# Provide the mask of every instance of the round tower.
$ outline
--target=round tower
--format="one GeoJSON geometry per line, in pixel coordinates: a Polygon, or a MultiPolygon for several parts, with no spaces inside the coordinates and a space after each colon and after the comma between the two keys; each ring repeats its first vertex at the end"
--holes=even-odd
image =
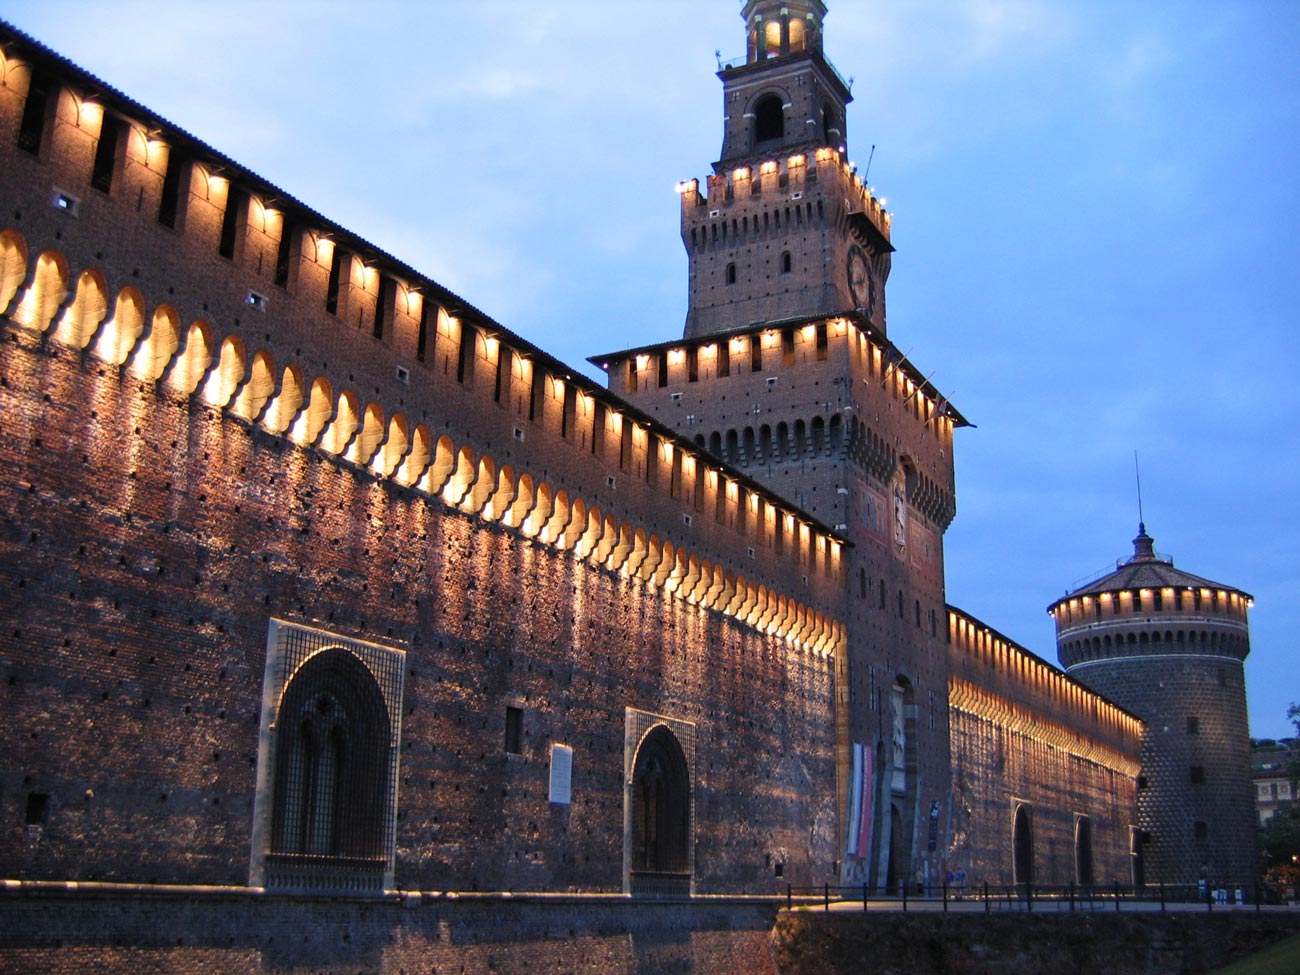
{"type": "Polygon", "coordinates": [[[1056,623],[1058,658],[1071,676],[1140,717],[1145,723],[1142,772],[1138,784],[1138,827],[1134,832],[1134,882],[1251,884],[1258,869],[1243,661],[1249,652],[1248,612],[1250,594],[1175,568],[1171,560],[1156,556],[1153,540],[1140,523],[1132,557],[1101,578],[1071,592],[1048,608],[1056,623]]]}

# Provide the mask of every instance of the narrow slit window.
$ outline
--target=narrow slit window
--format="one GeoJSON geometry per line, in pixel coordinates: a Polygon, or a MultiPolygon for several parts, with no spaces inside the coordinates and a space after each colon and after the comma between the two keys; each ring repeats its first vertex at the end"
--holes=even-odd
{"type": "Polygon", "coordinates": [[[248,193],[232,185],[228,192],[226,208],[224,212],[219,243],[219,255],[228,259],[234,259],[240,230],[244,227],[248,206],[248,193]]]}
{"type": "MultiPolygon", "coordinates": [[[[273,282],[276,286],[287,288],[289,284],[293,249],[298,232],[295,224],[286,217],[283,221],[280,240],[278,244],[276,262],[273,282]]],[[[169,166],[169,176],[171,171],[169,166]]]]}
{"type": "Polygon", "coordinates": [[[180,208],[182,179],[182,172],[186,170],[185,160],[172,148],[168,154],[168,159],[163,182],[157,222],[167,227],[175,229],[180,208]]]}
{"type": "Polygon", "coordinates": [[[506,707],[504,738],[504,751],[509,754],[522,754],[522,741],[523,711],[520,707],[506,707]]]}
{"type": "Polygon", "coordinates": [[[386,328],[391,319],[395,303],[396,289],[396,282],[391,277],[381,276],[380,281],[373,327],[372,331],[375,338],[383,340],[386,328]]]}
{"type": "Polygon", "coordinates": [[[429,316],[430,302],[422,299],[420,317],[417,330],[417,337],[416,356],[418,361],[422,362],[426,361],[429,329],[429,316]]]}
{"type": "Polygon", "coordinates": [[[98,141],[92,166],[91,187],[107,194],[111,192],[118,151],[123,124],[119,118],[106,113],[103,117],[100,137],[98,141]]]}
{"type": "Polygon", "coordinates": [[[327,313],[336,315],[338,313],[341,282],[345,254],[342,249],[336,246],[333,251],[330,270],[327,284],[326,309],[327,313]]]}

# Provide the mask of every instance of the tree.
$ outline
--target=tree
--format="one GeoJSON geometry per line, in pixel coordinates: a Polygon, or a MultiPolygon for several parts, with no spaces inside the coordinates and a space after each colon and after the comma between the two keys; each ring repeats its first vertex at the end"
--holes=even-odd
{"type": "MultiPolygon", "coordinates": [[[[1269,880],[1295,886],[1300,879],[1300,803],[1294,800],[1281,804],[1265,826],[1261,828],[1259,837],[1261,857],[1269,880]]],[[[1296,726],[1297,740],[1292,742],[1289,765],[1293,797],[1300,774],[1300,705],[1293,703],[1288,708],[1287,717],[1296,726]]]]}

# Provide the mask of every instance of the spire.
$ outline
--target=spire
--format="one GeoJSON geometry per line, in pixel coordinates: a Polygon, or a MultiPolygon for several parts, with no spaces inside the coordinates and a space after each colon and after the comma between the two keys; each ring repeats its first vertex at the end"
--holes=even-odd
{"type": "Polygon", "coordinates": [[[1140,521],[1138,535],[1133,539],[1134,549],[1134,555],[1130,562],[1158,561],[1157,557],[1154,552],[1154,540],[1147,534],[1144,523],[1140,521]]]}

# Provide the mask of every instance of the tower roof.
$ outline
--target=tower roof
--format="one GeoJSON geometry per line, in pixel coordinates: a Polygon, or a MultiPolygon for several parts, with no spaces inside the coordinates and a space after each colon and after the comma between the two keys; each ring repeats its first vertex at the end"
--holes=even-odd
{"type": "Polygon", "coordinates": [[[1162,558],[1154,552],[1154,540],[1146,531],[1144,523],[1140,523],[1138,535],[1133,539],[1134,555],[1126,561],[1118,563],[1116,569],[1068,593],[1048,607],[1049,613],[1061,603],[1079,596],[1138,589],[1198,589],[1202,588],[1234,592],[1248,600],[1254,600],[1251,595],[1239,589],[1175,568],[1172,559],[1162,558]]]}

